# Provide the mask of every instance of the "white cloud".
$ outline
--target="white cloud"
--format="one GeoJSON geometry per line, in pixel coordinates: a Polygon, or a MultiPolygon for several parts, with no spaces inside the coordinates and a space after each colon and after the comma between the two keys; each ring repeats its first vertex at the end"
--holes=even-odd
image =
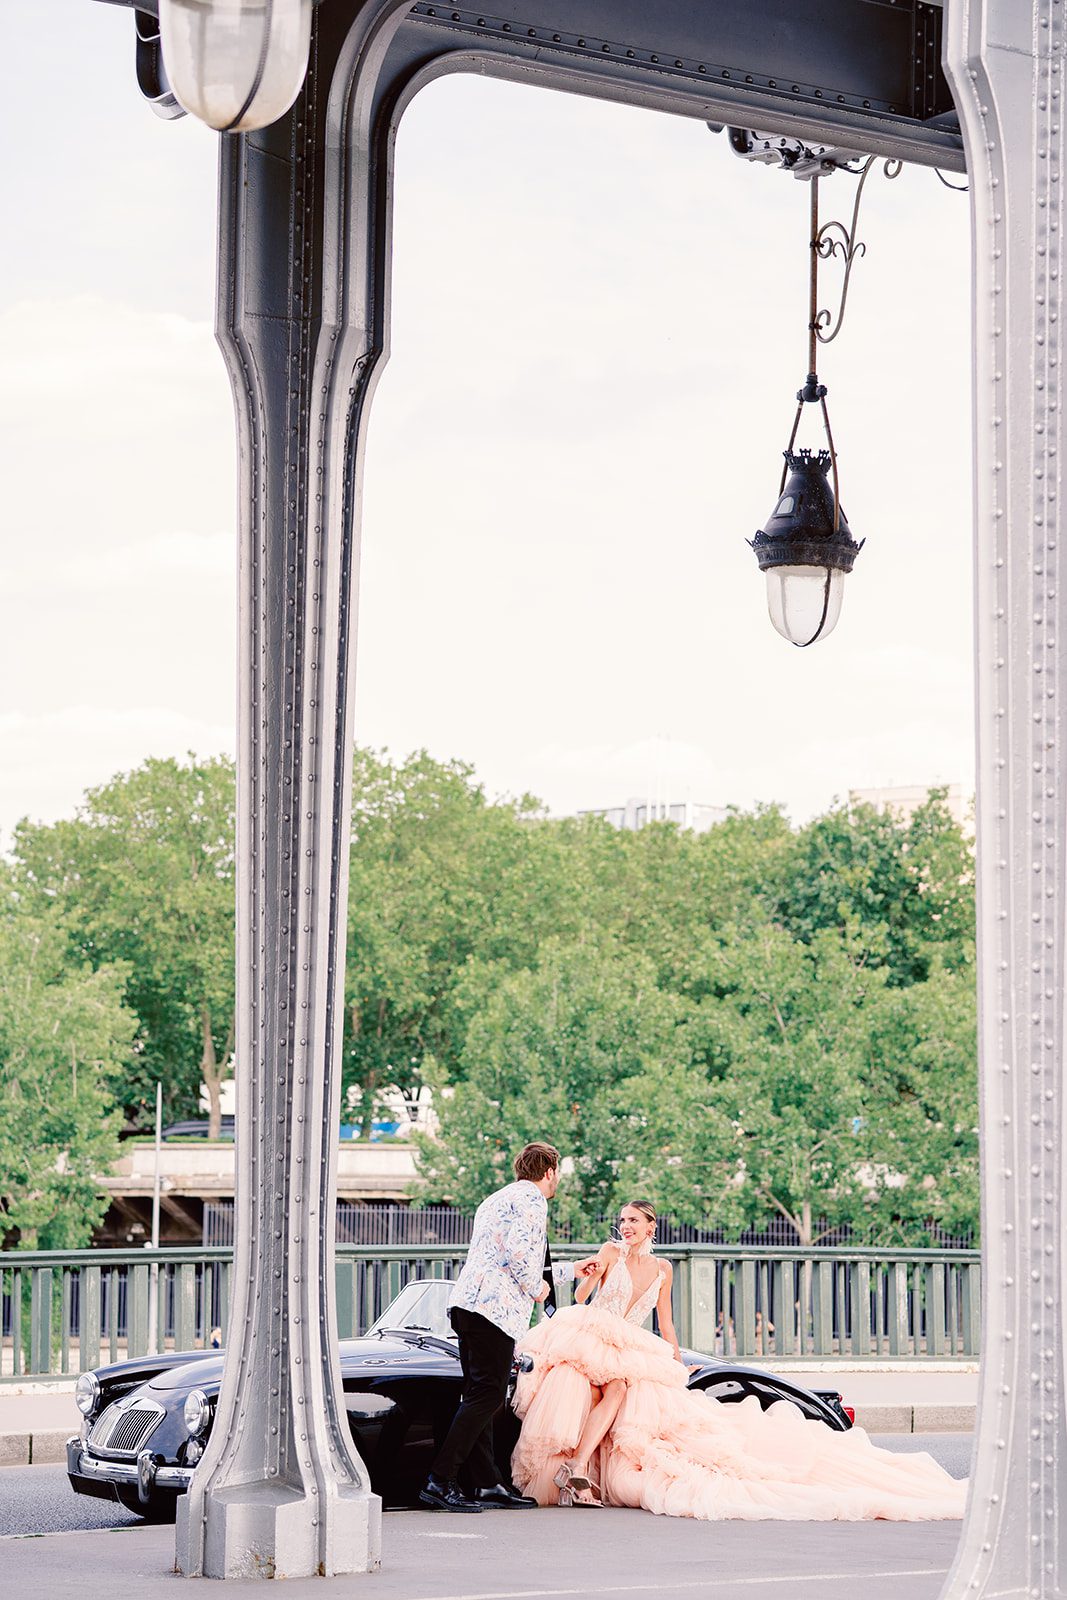
{"type": "Polygon", "coordinates": [[[6,491],[8,526],[25,540],[44,541],[52,559],[83,552],[89,560],[103,547],[164,531],[232,525],[234,501],[234,428],[228,381],[208,323],[93,296],[73,294],[14,302],[0,311],[0,336],[6,356],[0,374],[0,466],[6,491]]]}
{"type": "Polygon", "coordinates": [[[151,756],[184,758],[190,751],[202,757],[234,751],[234,727],[201,721],[167,707],[142,706],[117,709],[71,704],[46,714],[33,715],[17,712],[0,713],[0,741],[5,755],[0,770],[0,828],[5,845],[10,842],[10,830],[22,816],[46,823],[73,812],[88,788],[106,782],[117,773],[130,770],[151,756]]]}
{"type": "MultiPolygon", "coordinates": [[[[102,597],[122,598],[123,603],[159,584],[199,587],[205,583],[233,586],[236,557],[233,534],[184,533],[147,535],[144,540],[97,550],[86,549],[84,543],[49,572],[49,588],[54,599],[61,594],[98,600],[102,597]]],[[[0,562],[0,591],[8,600],[38,595],[41,582],[40,563],[33,550],[14,548],[0,562]]]]}
{"type": "Polygon", "coordinates": [[[149,388],[164,420],[200,403],[214,384],[220,357],[209,325],[171,313],[149,312],[96,296],[76,294],[60,298],[15,301],[0,311],[0,338],[4,343],[5,359],[0,395],[0,419],[7,427],[39,421],[41,409],[65,408],[77,419],[79,430],[99,431],[132,422],[139,432],[145,424],[144,391],[149,388]]]}

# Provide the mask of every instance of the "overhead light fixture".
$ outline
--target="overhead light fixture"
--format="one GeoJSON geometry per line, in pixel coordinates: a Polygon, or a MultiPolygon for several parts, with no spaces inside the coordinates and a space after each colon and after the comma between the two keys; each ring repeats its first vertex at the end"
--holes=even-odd
{"type": "Polygon", "coordinates": [[[163,60],[170,88],[182,108],[218,131],[248,131],[269,126],[285,114],[295,102],[306,76],[309,58],[312,0],[159,0],[159,18],[163,60]]]}

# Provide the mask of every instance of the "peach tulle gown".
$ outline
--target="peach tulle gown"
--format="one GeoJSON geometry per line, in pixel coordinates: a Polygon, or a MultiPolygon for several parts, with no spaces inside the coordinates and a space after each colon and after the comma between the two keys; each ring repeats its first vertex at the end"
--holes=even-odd
{"type": "Polygon", "coordinates": [[[777,1402],[764,1411],[755,1397],[725,1404],[686,1387],[687,1373],[666,1342],[641,1327],[656,1301],[659,1279],[630,1306],[634,1288],[622,1257],[608,1272],[593,1305],[565,1308],[538,1324],[518,1347],[534,1357],[534,1369],[520,1376],[514,1408],[524,1421],[511,1463],[514,1485],[545,1506],[559,1502],[553,1478],[562,1460],[571,1458],[593,1401],[592,1387],[620,1377],[627,1383],[624,1401],[590,1469],[606,1504],[644,1508],[655,1513],[711,1520],[930,1520],[962,1517],[967,1490],[926,1453],[896,1453],[874,1446],[861,1428],[839,1433],[804,1417],[790,1401],[777,1402]]]}

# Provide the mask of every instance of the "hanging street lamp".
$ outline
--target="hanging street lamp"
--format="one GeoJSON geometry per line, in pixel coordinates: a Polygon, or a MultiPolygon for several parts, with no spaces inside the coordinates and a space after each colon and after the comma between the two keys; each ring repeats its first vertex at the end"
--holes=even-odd
{"type": "MultiPolygon", "coordinates": [[[[852,264],[865,247],[856,241],[856,226],[863,187],[875,158],[865,161],[856,193],[850,229],[834,220],[819,227],[818,171],[810,179],[810,253],[808,347],[808,370],[804,385],[797,393],[797,410],[785,457],[777,502],[765,525],[749,542],[766,577],[769,615],[777,632],[798,647],[805,647],[830,634],[839,619],[845,579],[865,541],[854,542],[841,506],[837,460],[826,403],[827,386],[819,382],[816,357],[819,343],[828,343],[841,331],[852,264]],[[818,262],[839,253],[846,264],[837,319],[818,307],[818,262]],[[827,448],[793,450],[805,404],[816,404],[820,408],[827,448]]],[[[886,163],[886,176],[896,177],[900,163],[886,163]]]]}
{"type": "Polygon", "coordinates": [[[767,522],[750,542],[767,581],[767,600],[771,621],[778,633],[798,647],[804,647],[832,632],[840,613],[845,577],[863,544],[854,542],[838,501],[835,458],[830,450],[785,451],[786,471],[779,500],[767,522]],[[826,475],[833,470],[833,484],[826,475]]]}

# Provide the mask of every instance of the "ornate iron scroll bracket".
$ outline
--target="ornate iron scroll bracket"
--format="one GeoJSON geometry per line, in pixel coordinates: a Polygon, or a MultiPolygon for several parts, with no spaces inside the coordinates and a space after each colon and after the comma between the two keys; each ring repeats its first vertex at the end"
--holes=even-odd
{"type": "MultiPolygon", "coordinates": [[[[867,179],[878,158],[871,156],[864,162],[856,189],[850,223],[847,227],[840,220],[832,219],[815,227],[811,243],[812,250],[820,260],[827,261],[836,258],[843,262],[844,270],[836,314],[825,308],[817,309],[814,318],[814,334],[819,343],[828,344],[838,336],[843,326],[854,262],[866,252],[866,245],[857,235],[860,208],[867,179]]],[[[898,177],[902,169],[901,161],[886,160],[883,164],[884,174],[888,180],[898,177]]],[[[819,182],[816,176],[811,179],[813,187],[819,182]]]]}

